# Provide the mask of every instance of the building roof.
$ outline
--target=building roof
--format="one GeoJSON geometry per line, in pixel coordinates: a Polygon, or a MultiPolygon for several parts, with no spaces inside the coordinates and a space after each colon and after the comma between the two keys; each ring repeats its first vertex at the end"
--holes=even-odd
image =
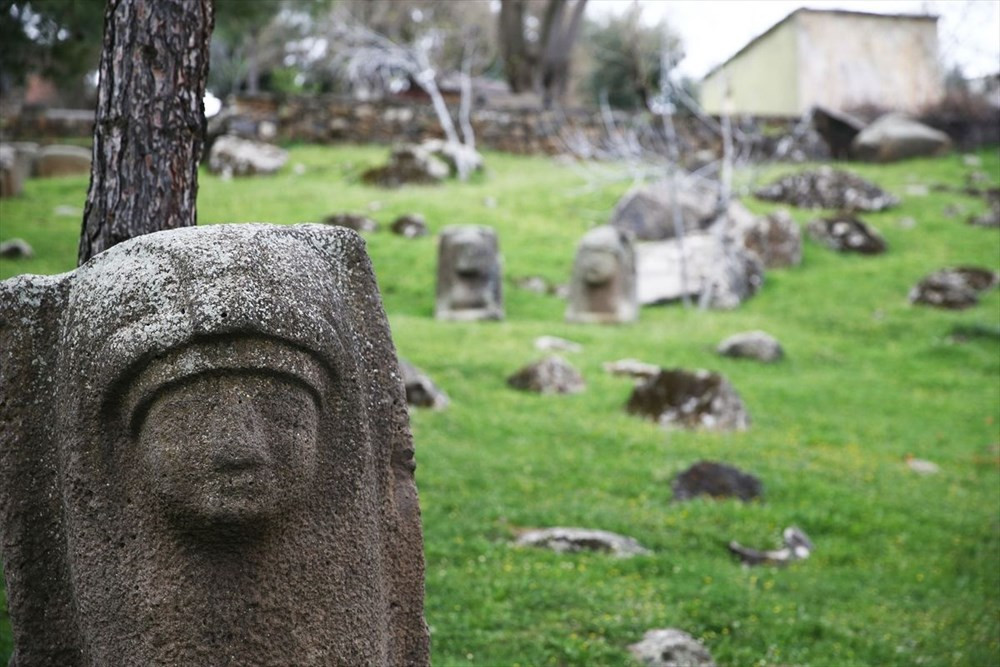
{"type": "Polygon", "coordinates": [[[751,40],[735,53],[723,62],[713,67],[701,79],[705,80],[750,49],[757,43],[799,14],[843,15],[896,20],[908,20],[937,21],[939,16],[929,14],[884,14],[851,10],[837,9],[813,9],[804,7],[796,9],[762,33],[751,40]]]}

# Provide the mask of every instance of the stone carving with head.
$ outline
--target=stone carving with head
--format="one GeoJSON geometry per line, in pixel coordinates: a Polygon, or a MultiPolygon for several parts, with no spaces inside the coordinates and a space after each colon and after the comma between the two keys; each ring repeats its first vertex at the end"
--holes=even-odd
{"type": "Polygon", "coordinates": [[[464,225],[447,227],[442,231],[439,243],[436,307],[435,318],[447,320],[501,320],[504,315],[502,299],[501,264],[496,233],[490,228],[482,226],[464,225]]]}
{"type": "Polygon", "coordinates": [[[610,226],[602,226],[590,230],[582,239],[578,248],[570,284],[569,302],[566,313],[566,319],[571,322],[594,323],[621,323],[635,321],[639,315],[636,293],[636,273],[633,247],[629,235],[610,226]]]}
{"type": "Polygon", "coordinates": [[[22,276],[0,283],[0,418],[5,424],[0,442],[0,536],[15,644],[14,665],[346,664],[415,665],[429,662],[423,603],[422,542],[406,404],[389,331],[363,241],[351,230],[317,226],[234,225],[182,229],[148,235],[113,247],[71,273],[51,277],[22,276]]]}

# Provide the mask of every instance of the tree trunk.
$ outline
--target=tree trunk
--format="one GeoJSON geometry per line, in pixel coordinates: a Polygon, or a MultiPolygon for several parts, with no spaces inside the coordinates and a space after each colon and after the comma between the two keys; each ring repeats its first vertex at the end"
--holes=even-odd
{"type": "Polygon", "coordinates": [[[79,264],[119,242],[150,232],[196,225],[197,168],[204,141],[205,122],[203,100],[209,60],[209,43],[213,22],[212,0],[108,0],[105,18],[90,186],[86,202],[78,258],[79,264]]]}
{"type": "Polygon", "coordinates": [[[534,57],[525,38],[525,0],[501,0],[499,19],[499,42],[504,68],[505,77],[512,92],[517,93],[532,90],[534,81],[534,57]]]}

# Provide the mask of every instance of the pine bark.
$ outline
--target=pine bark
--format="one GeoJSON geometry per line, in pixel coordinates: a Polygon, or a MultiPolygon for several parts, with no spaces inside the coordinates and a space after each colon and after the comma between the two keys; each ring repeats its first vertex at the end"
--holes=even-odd
{"type": "Polygon", "coordinates": [[[203,101],[209,62],[209,43],[213,22],[212,0],[108,0],[105,16],[91,174],[78,255],[78,264],[122,241],[150,232],[196,225],[197,168],[203,150],[205,122],[203,101]]]}

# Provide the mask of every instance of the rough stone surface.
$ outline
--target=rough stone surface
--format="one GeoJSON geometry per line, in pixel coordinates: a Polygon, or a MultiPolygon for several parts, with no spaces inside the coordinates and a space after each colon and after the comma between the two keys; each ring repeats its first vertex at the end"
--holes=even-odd
{"type": "Polygon", "coordinates": [[[720,374],[704,370],[688,371],[681,369],[662,369],[657,375],[635,387],[626,405],[626,411],[655,421],[664,427],[702,428],[712,430],[746,430],[749,426],[750,420],[742,400],[730,383],[720,374]]]}
{"type": "Polygon", "coordinates": [[[378,231],[378,223],[374,220],[366,216],[352,213],[337,213],[324,218],[323,224],[348,228],[360,233],[368,233],[378,231]]]}
{"type": "Polygon", "coordinates": [[[942,155],[951,149],[952,143],[947,134],[923,124],[902,114],[892,113],[882,116],[866,127],[853,139],[851,146],[852,157],[877,162],[890,162],[913,157],[942,155]]]}
{"type": "Polygon", "coordinates": [[[637,661],[646,667],[717,667],[707,649],[689,634],[677,629],[668,628],[649,630],[644,635],[642,641],[629,646],[630,651],[637,661]]]}
{"type": "Polygon", "coordinates": [[[423,617],[423,555],[407,408],[390,333],[364,242],[351,230],[314,225],[286,226],[243,224],[185,228],[140,236],[99,254],[73,272],[55,276],[17,276],[0,285],[0,538],[17,665],[227,665],[330,664],[427,665],[430,641],[423,617]]]}
{"type": "Polygon", "coordinates": [[[807,230],[811,238],[829,248],[838,252],[848,252],[871,255],[884,253],[887,249],[887,244],[884,239],[875,228],[869,225],[858,218],[848,215],[840,215],[835,217],[812,220],[808,223],[807,230]]]}
{"type": "Polygon", "coordinates": [[[780,361],[785,355],[782,347],[777,339],[763,331],[756,330],[732,335],[721,342],[717,348],[717,352],[724,356],[739,358],[747,358],[769,363],[780,361]]]}
{"type": "Polygon", "coordinates": [[[909,293],[910,303],[922,304],[947,309],[963,309],[976,305],[979,300],[979,293],[998,284],[998,275],[990,269],[978,267],[953,267],[939,270],[923,278],[909,293]]]}
{"type": "Polygon", "coordinates": [[[0,243],[0,257],[7,259],[27,259],[34,257],[34,252],[31,246],[24,239],[16,238],[0,243]]]}
{"type": "Polygon", "coordinates": [[[521,369],[506,379],[508,385],[517,389],[545,394],[569,394],[578,393],[584,390],[586,386],[582,377],[578,371],[564,359],[557,355],[550,355],[521,369]]]}
{"type": "Polygon", "coordinates": [[[91,166],[91,149],[70,145],[48,145],[39,149],[35,164],[35,172],[38,177],[51,177],[68,175],[89,174],[91,166]]]}
{"type": "Polygon", "coordinates": [[[288,152],[278,147],[262,142],[229,135],[225,135],[215,140],[210,150],[208,164],[209,171],[226,177],[271,174],[280,170],[288,160],[288,152]]]}
{"type": "Polygon", "coordinates": [[[635,255],[629,235],[611,226],[602,226],[593,229],[585,234],[578,247],[570,283],[570,294],[565,317],[567,321],[582,323],[625,323],[635,321],[638,317],[638,305],[636,293],[636,278],[635,255]]]}
{"type": "Polygon", "coordinates": [[[435,385],[425,373],[404,359],[400,358],[399,363],[405,389],[407,403],[412,406],[441,410],[449,405],[450,401],[447,395],[435,385]]]}
{"type": "Polygon", "coordinates": [[[551,528],[529,531],[520,535],[515,544],[521,546],[547,548],[560,553],[587,551],[606,552],[621,558],[649,554],[649,550],[645,548],[634,539],[614,533],[598,530],[579,528],[553,527],[551,528]]]}
{"type": "Polygon", "coordinates": [[[801,208],[818,208],[837,209],[847,211],[880,211],[899,205],[899,199],[873,184],[849,172],[822,167],[817,170],[801,172],[784,177],[770,185],[759,188],[754,193],[756,197],[768,201],[782,202],[801,208]]]}
{"type": "Polygon", "coordinates": [[[760,498],[763,493],[763,485],[758,478],[731,465],[710,461],[699,461],[678,475],[673,481],[671,486],[675,500],[684,501],[702,495],[718,498],[736,498],[746,502],[760,498]]]}
{"type": "Polygon", "coordinates": [[[402,215],[397,218],[391,223],[390,230],[395,234],[408,238],[416,238],[428,235],[428,227],[426,221],[422,215],[415,213],[402,215]]]}
{"type": "Polygon", "coordinates": [[[384,187],[397,187],[408,184],[431,184],[440,182],[449,176],[450,170],[447,163],[436,157],[420,145],[403,145],[393,149],[388,164],[370,169],[362,174],[362,179],[367,183],[384,187]]]}
{"type": "Polygon", "coordinates": [[[734,225],[730,234],[740,242],[743,247],[757,255],[766,269],[796,266],[801,263],[802,253],[802,237],[800,227],[785,210],[780,210],[765,216],[753,217],[746,223],[734,225]]]}
{"type": "Polygon", "coordinates": [[[710,308],[733,309],[752,296],[762,287],[764,276],[763,265],[757,256],[718,234],[689,234],[684,239],[636,244],[637,270],[637,297],[641,305],[666,303],[682,299],[685,294],[710,308]]]}
{"type": "Polygon", "coordinates": [[[669,181],[662,181],[654,184],[638,186],[626,193],[616,205],[609,224],[616,228],[633,234],[636,239],[642,241],[654,241],[675,238],[676,232],[674,217],[675,207],[679,207],[682,226],[685,233],[702,230],[710,224],[718,212],[718,194],[715,189],[692,179],[677,178],[676,194],[669,181]]]}
{"type": "Polygon", "coordinates": [[[491,227],[463,225],[446,227],[441,233],[439,241],[435,317],[444,320],[501,320],[504,315],[502,296],[501,261],[496,233],[491,227]]]}

